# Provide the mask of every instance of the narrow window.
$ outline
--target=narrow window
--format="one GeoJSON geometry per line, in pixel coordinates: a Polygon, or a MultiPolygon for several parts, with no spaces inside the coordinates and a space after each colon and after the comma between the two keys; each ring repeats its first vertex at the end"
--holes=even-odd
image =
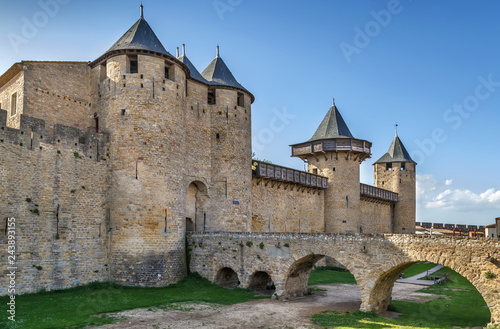
{"type": "Polygon", "coordinates": [[[209,88],[208,93],[208,103],[209,105],[213,105],[216,104],[216,96],[215,89],[211,88],[209,88]]]}
{"type": "Polygon", "coordinates": [[[17,111],[17,93],[15,93],[12,95],[11,102],[11,114],[9,115],[13,116],[16,115],[17,111]]]}
{"type": "Polygon", "coordinates": [[[164,70],[165,76],[166,79],[170,79],[169,68],[168,66],[165,66],[164,70]]]}
{"type": "Polygon", "coordinates": [[[138,59],[137,55],[127,55],[128,61],[128,73],[138,73],[138,59]]]}
{"type": "Polygon", "coordinates": [[[316,168],[313,169],[313,174],[317,175],[318,173],[318,169],[316,168]]]}
{"type": "Polygon", "coordinates": [[[392,170],[392,163],[386,163],[386,170],[392,170]]]}
{"type": "Polygon", "coordinates": [[[405,164],[403,161],[401,164],[401,170],[405,170],[405,164]]]}
{"type": "Polygon", "coordinates": [[[102,82],[107,76],[107,69],[106,62],[105,62],[100,65],[100,81],[102,82]]]}
{"type": "Polygon", "coordinates": [[[220,137],[219,133],[216,133],[216,139],[217,141],[221,138],[220,137]]]}
{"type": "Polygon", "coordinates": [[[238,92],[237,95],[237,105],[243,107],[244,107],[244,94],[240,92],[238,92]]]}
{"type": "Polygon", "coordinates": [[[332,167],[332,171],[335,172],[336,168],[334,167],[336,166],[332,167]]]}
{"type": "Polygon", "coordinates": [[[164,232],[167,232],[167,225],[168,213],[168,209],[165,209],[164,212],[164,232]]]}
{"type": "Polygon", "coordinates": [[[95,130],[97,134],[99,131],[99,119],[97,113],[94,113],[94,120],[95,130]]]}

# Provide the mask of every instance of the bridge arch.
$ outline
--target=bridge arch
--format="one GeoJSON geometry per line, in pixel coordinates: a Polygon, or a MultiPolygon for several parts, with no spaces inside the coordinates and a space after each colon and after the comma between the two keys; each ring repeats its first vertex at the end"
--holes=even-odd
{"type": "Polygon", "coordinates": [[[284,287],[285,294],[284,296],[285,298],[302,296],[307,294],[308,290],[307,285],[309,277],[314,265],[325,256],[321,254],[310,254],[297,260],[290,266],[286,275],[286,279],[284,287]]]}
{"type": "Polygon", "coordinates": [[[481,242],[464,240],[463,243],[447,244],[442,241],[434,241],[428,238],[429,242],[414,238],[403,244],[396,240],[395,245],[400,248],[400,255],[394,255],[386,268],[373,279],[375,283],[369,293],[368,297],[363,300],[361,310],[365,311],[372,310],[379,313],[385,311],[390,303],[394,283],[402,272],[414,263],[425,261],[448,267],[469,281],[479,292],[489,308],[491,315],[490,324],[500,325],[500,304],[497,297],[500,293],[500,262],[495,264],[496,257],[500,256],[497,248],[494,256],[486,249],[478,248],[476,253],[471,251],[470,245],[481,242]],[[406,257],[401,257],[401,252],[406,257]]]}
{"type": "Polygon", "coordinates": [[[291,264],[286,272],[285,277],[282,297],[287,298],[300,297],[308,294],[308,283],[311,272],[317,262],[326,257],[332,258],[338,263],[345,267],[356,279],[356,270],[351,263],[341,257],[337,258],[332,255],[317,253],[311,253],[298,259],[291,264]]]}
{"type": "Polygon", "coordinates": [[[215,283],[223,287],[228,288],[235,288],[239,286],[240,285],[240,281],[239,280],[238,275],[232,268],[228,267],[223,267],[218,270],[215,277],[215,283]]]}
{"type": "Polygon", "coordinates": [[[274,281],[269,273],[265,271],[256,271],[249,277],[248,284],[248,288],[253,291],[261,292],[265,291],[274,292],[275,288],[274,285],[274,281]]]}
{"type": "Polygon", "coordinates": [[[368,300],[361,304],[361,310],[366,311],[374,311],[378,313],[384,312],[388,307],[391,301],[392,292],[394,284],[402,272],[417,262],[405,262],[393,267],[385,272],[377,278],[374,285],[369,294],[368,300]]]}

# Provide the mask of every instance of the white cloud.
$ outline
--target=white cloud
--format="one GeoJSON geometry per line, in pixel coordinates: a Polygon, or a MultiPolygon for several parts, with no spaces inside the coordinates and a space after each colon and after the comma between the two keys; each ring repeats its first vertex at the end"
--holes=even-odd
{"type": "Polygon", "coordinates": [[[419,204],[428,209],[458,210],[459,211],[470,211],[489,208],[490,209],[500,209],[500,190],[491,188],[481,193],[475,193],[467,189],[450,189],[449,187],[454,180],[450,179],[442,182],[437,181],[434,176],[429,175],[417,175],[417,200],[419,204]]]}

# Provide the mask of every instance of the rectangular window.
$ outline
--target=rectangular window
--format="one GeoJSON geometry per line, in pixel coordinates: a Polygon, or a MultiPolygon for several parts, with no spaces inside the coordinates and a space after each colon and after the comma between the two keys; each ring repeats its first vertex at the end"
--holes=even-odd
{"type": "Polygon", "coordinates": [[[405,164],[403,161],[401,164],[401,170],[405,170],[405,164]]]}
{"type": "Polygon", "coordinates": [[[386,163],[386,170],[392,170],[392,163],[386,163]]]}
{"type": "Polygon", "coordinates": [[[127,55],[128,73],[138,73],[138,56],[136,55],[127,55]]]}
{"type": "Polygon", "coordinates": [[[11,102],[11,111],[10,115],[12,116],[16,115],[17,111],[17,93],[15,93],[12,95],[11,102]]]}
{"type": "Polygon", "coordinates": [[[174,77],[175,77],[174,71],[174,67],[166,63],[165,66],[164,71],[165,69],[165,78],[170,80],[175,81],[174,77]]]}
{"type": "Polygon", "coordinates": [[[208,93],[208,103],[209,105],[213,105],[216,104],[216,94],[215,89],[211,88],[209,88],[208,93]]]}
{"type": "Polygon", "coordinates": [[[240,92],[238,92],[237,95],[237,105],[243,107],[244,107],[244,94],[240,92]]]}
{"type": "Polygon", "coordinates": [[[106,79],[107,75],[107,69],[106,62],[105,62],[100,65],[100,82],[101,82],[106,79]]]}

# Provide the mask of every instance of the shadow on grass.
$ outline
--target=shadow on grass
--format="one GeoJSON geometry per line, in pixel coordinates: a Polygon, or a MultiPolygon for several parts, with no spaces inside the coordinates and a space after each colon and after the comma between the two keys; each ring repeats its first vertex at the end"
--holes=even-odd
{"type": "MultiPolygon", "coordinates": [[[[138,308],[155,307],[171,303],[195,301],[228,305],[266,297],[259,296],[252,292],[242,289],[225,289],[195,274],[190,274],[187,278],[166,287],[160,287],[144,288],[123,286],[112,283],[93,283],[83,286],[62,290],[22,295],[16,297],[16,321],[12,322],[5,317],[0,320],[0,328],[27,328],[32,329],[55,328],[79,328],[91,325],[100,325],[121,320],[107,316],[104,314],[138,308]]],[[[0,297],[0,303],[5,306],[10,296],[0,297]]]]}

